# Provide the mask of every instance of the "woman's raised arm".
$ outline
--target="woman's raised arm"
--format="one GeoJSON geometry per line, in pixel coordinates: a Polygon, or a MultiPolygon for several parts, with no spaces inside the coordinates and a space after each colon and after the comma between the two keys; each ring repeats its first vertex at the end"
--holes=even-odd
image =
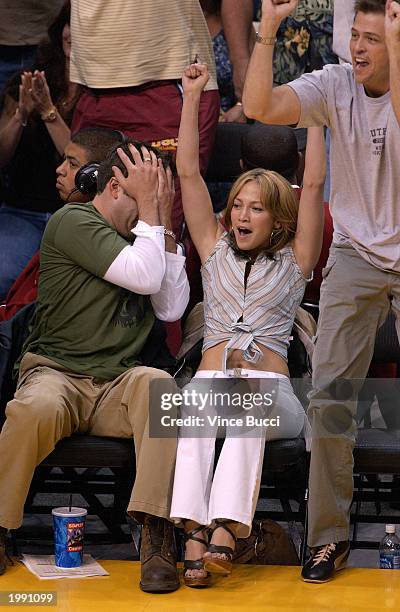
{"type": "Polygon", "coordinates": [[[212,251],[221,231],[214,214],[211,201],[207,187],[200,173],[199,160],[199,138],[198,121],[200,97],[209,77],[207,66],[203,64],[192,64],[183,72],[182,83],[184,92],[182,113],[178,138],[177,163],[177,169],[181,184],[183,208],[185,218],[191,237],[203,263],[212,251]]]}
{"type": "Polygon", "coordinates": [[[309,127],[308,131],[302,194],[300,200],[296,235],[293,242],[293,246],[296,259],[305,276],[309,278],[320,256],[323,236],[324,217],[323,196],[326,171],[326,157],[324,133],[322,127],[309,127]]]}

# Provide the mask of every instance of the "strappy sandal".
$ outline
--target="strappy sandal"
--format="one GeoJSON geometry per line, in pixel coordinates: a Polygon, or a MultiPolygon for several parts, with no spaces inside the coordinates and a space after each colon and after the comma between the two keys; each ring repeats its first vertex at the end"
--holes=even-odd
{"type": "MultiPolygon", "coordinates": [[[[204,569],[211,573],[216,573],[228,575],[232,572],[232,560],[234,552],[234,548],[214,544],[210,544],[208,548],[207,552],[212,553],[222,554],[226,555],[227,559],[222,559],[210,557],[204,557],[204,569]]],[[[228,521],[217,521],[214,528],[211,531],[211,536],[218,528],[222,528],[231,535],[236,543],[237,538],[235,534],[226,524],[234,522],[230,520],[228,521]]]]}
{"type": "MultiPolygon", "coordinates": [[[[194,588],[201,588],[208,587],[210,583],[210,576],[207,571],[206,576],[201,576],[191,577],[186,575],[188,570],[204,570],[204,563],[203,559],[191,560],[186,560],[185,558],[183,568],[183,578],[186,586],[194,588]]],[[[184,533],[185,544],[188,540],[192,540],[208,546],[208,542],[204,538],[195,537],[197,533],[206,530],[202,525],[184,533]]]]}

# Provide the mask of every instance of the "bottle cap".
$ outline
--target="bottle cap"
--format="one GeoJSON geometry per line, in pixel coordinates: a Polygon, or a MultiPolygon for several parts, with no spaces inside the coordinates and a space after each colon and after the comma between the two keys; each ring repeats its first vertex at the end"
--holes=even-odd
{"type": "Polygon", "coordinates": [[[386,533],[390,533],[391,534],[395,533],[395,525],[393,524],[387,524],[386,527],[386,533]]]}

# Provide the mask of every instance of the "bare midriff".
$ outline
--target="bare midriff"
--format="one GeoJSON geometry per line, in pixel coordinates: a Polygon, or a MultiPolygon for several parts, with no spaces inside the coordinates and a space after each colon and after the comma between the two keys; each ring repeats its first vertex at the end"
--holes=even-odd
{"type": "MultiPolygon", "coordinates": [[[[274,372],[288,376],[289,373],[286,361],[276,353],[266,347],[261,345],[257,345],[264,356],[256,363],[252,363],[244,359],[242,350],[236,349],[229,352],[227,364],[227,369],[238,368],[274,372]]],[[[223,342],[206,350],[203,356],[200,364],[198,370],[221,370],[226,343],[223,342]]]]}

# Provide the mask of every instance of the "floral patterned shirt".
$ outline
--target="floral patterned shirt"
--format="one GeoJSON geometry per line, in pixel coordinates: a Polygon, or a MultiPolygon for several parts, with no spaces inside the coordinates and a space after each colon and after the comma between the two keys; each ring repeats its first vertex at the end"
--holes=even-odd
{"type": "MultiPolygon", "coordinates": [[[[334,0],[300,0],[298,7],[296,9],[291,16],[298,21],[302,19],[316,17],[322,14],[333,14],[334,0]]],[[[254,0],[254,20],[259,21],[261,17],[261,0],[254,0]]]]}
{"type": "Polygon", "coordinates": [[[300,0],[298,7],[292,14],[282,21],[277,34],[277,41],[274,52],[274,83],[279,84],[284,84],[297,78],[306,72],[321,68],[326,64],[337,63],[338,59],[332,50],[333,14],[333,0],[300,0]]]}
{"type": "Polygon", "coordinates": [[[333,14],[333,6],[334,0],[300,0],[299,4],[291,16],[295,19],[299,21],[303,19],[313,19],[313,17],[318,18],[321,14],[333,14]]]}

